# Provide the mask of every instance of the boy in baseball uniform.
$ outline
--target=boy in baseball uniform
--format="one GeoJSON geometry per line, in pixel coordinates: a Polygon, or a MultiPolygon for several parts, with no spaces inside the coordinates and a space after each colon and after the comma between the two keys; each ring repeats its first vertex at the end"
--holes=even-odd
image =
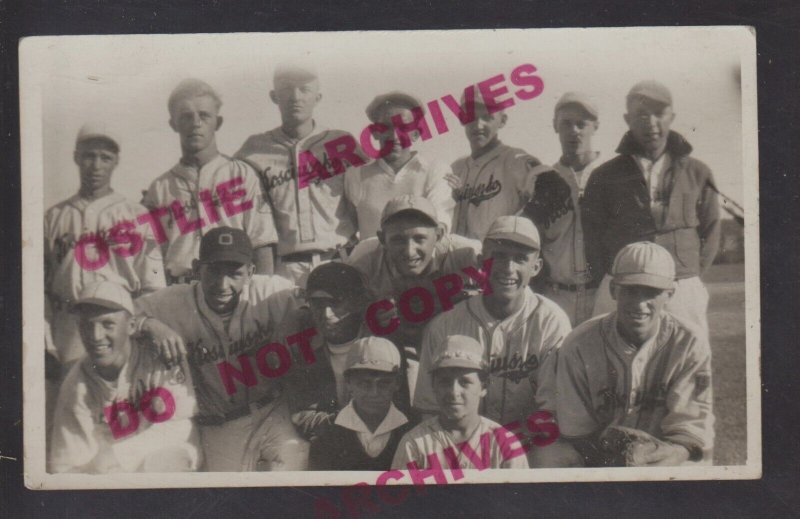
{"type": "Polygon", "coordinates": [[[222,125],[223,118],[219,113],[222,103],[220,96],[208,83],[197,79],[187,79],[179,82],[168,99],[169,125],[179,135],[182,155],[179,161],[168,171],[152,182],[143,199],[143,204],[150,209],[169,208],[170,212],[166,224],[166,240],[162,247],[169,283],[190,282],[193,262],[197,258],[202,235],[212,228],[225,226],[245,230],[254,246],[254,262],[257,274],[272,274],[272,249],[277,239],[269,205],[261,194],[258,177],[253,169],[243,161],[232,159],[220,153],[217,148],[216,133],[222,125]],[[239,190],[245,193],[236,203],[247,208],[239,212],[225,211],[230,202],[222,199],[239,190]],[[200,222],[190,226],[186,222],[200,222]]]}
{"type": "MultiPolygon", "coordinates": [[[[471,155],[459,159],[452,164],[452,174],[447,177],[452,187],[456,204],[452,229],[453,233],[482,241],[490,225],[500,216],[518,214],[533,194],[536,175],[552,169],[521,149],[508,147],[499,140],[498,132],[506,123],[508,116],[504,111],[490,112],[482,102],[480,96],[476,96],[474,107],[475,112],[473,120],[464,126],[471,151],[471,155]]],[[[466,101],[462,98],[462,108],[466,101]]]]}
{"type": "MultiPolygon", "coordinates": [[[[269,98],[279,107],[282,125],[269,131],[250,136],[235,156],[254,167],[261,180],[262,190],[272,209],[278,236],[276,272],[303,287],[310,271],[320,263],[345,256],[350,243],[355,241],[357,227],[355,210],[345,195],[343,174],[334,174],[329,168],[331,164],[325,144],[341,138],[354,139],[347,132],[325,128],[313,118],[313,111],[322,98],[317,73],[309,67],[278,65],[274,75],[274,86],[269,98]],[[313,169],[307,161],[310,154],[331,177],[323,179],[317,174],[309,182],[300,177],[313,169]]],[[[366,162],[359,155],[358,164],[349,165],[361,165],[366,162]]]]}
{"type": "Polygon", "coordinates": [[[517,420],[523,423],[531,413],[541,410],[553,411],[555,405],[553,392],[555,379],[556,352],[571,328],[568,317],[559,306],[528,288],[530,281],[541,269],[539,232],[530,220],[521,216],[501,216],[494,221],[484,239],[481,260],[492,261],[488,278],[489,288],[479,295],[463,301],[433,320],[423,334],[421,357],[413,406],[426,413],[436,412],[437,404],[430,377],[421,376],[431,370],[435,359],[439,357],[448,336],[457,334],[471,337],[479,342],[489,369],[485,396],[481,409],[482,415],[503,425],[517,420]]]}
{"type": "Polygon", "coordinates": [[[629,129],[617,149],[618,155],[597,168],[587,184],[583,204],[587,257],[595,279],[603,279],[597,293],[593,315],[600,315],[613,310],[615,306],[609,289],[612,260],[620,249],[629,243],[645,240],[658,243],[672,254],[676,267],[677,280],[674,294],[668,304],[667,310],[693,324],[708,337],[707,311],[709,295],[699,276],[712,264],[718,250],[720,239],[719,203],[712,173],[704,163],[690,156],[693,147],[682,136],[670,129],[675,117],[671,92],[663,85],[654,81],[643,81],[633,86],[627,96],[627,112],[625,116],[629,129]]]}
{"type": "MultiPolygon", "coordinates": [[[[510,450],[505,449],[496,439],[495,433],[504,430],[499,424],[480,415],[481,400],[487,395],[488,369],[483,346],[474,338],[462,335],[452,335],[445,338],[429,371],[422,374],[425,378],[430,378],[437,405],[437,414],[424,421],[406,434],[400,442],[392,464],[393,469],[427,469],[438,463],[441,467],[446,458],[449,468],[471,469],[500,468],[529,468],[525,455],[509,456],[510,450]],[[480,458],[466,454],[468,448],[473,453],[481,453],[480,458]],[[476,466],[476,458],[486,465],[476,466]]],[[[515,440],[506,440],[514,443],[520,441],[511,433],[506,433],[515,440]]]]}
{"type": "Polygon", "coordinates": [[[100,281],[85,286],[74,307],[78,317],[80,336],[87,355],[72,368],[61,387],[55,415],[48,466],[50,472],[108,473],[113,472],[175,472],[196,470],[201,462],[197,430],[192,420],[197,408],[191,376],[186,366],[181,363],[168,370],[149,349],[131,339],[135,330],[132,299],[125,288],[108,281],[100,281]]]}
{"type": "Polygon", "coordinates": [[[598,281],[592,280],[585,254],[585,241],[580,209],[586,184],[594,169],[599,163],[599,152],[593,151],[592,138],[599,125],[597,108],[586,95],[576,92],[568,92],[561,97],[555,107],[553,126],[561,144],[562,156],[553,167],[554,171],[543,173],[537,177],[533,196],[523,213],[535,222],[542,238],[542,253],[544,268],[539,285],[543,295],[559,304],[566,312],[574,326],[591,317],[594,304],[594,295],[598,281]]]}
{"type": "Polygon", "coordinates": [[[668,302],[675,290],[675,265],[671,253],[653,242],[639,242],[627,245],[618,252],[612,265],[611,293],[616,303],[616,310],[600,318],[590,320],[574,330],[559,351],[557,378],[556,416],[561,435],[578,451],[577,463],[592,466],[608,464],[615,457],[609,448],[610,429],[629,428],[637,435],[655,437],[636,452],[628,452],[627,464],[643,466],[679,465],[688,462],[710,462],[714,438],[711,375],[711,351],[706,336],[668,311],[668,302]]]}
{"type": "Polygon", "coordinates": [[[195,268],[197,280],[189,284],[177,284],[140,299],[136,303],[142,334],[154,343],[164,361],[171,363],[187,357],[195,384],[199,408],[195,421],[199,425],[206,471],[278,470],[305,470],[307,463],[307,444],[295,431],[285,397],[283,377],[263,378],[264,365],[277,371],[284,363],[273,354],[259,362],[255,354],[262,346],[275,342],[285,344],[284,324],[297,308],[294,285],[280,276],[253,275],[253,248],[246,233],[240,229],[220,226],[203,235],[195,268]]]}
{"type": "MultiPolygon", "coordinates": [[[[365,274],[376,300],[387,299],[396,301],[408,289],[424,288],[435,294],[434,280],[453,273],[461,275],[465,286],[469,283],[461,269],[468,267],[477,267],[480,242],[447,233],[431,200],[417,195],[402,195],[392,199],[386,204],[380,219],[380,229],[377,237],[364,240],[357,245],[347,261],[365,274]]],[[[404,350],[408,368],[408,382],[412,400],[416,381],[423,329],[428,321],[416,323],[406,321],[387,337],[404,350]]],[[[384,324],[397,314],[396,310],[381,315],[384,324]]],[[[454,303],[467,297],[466,290],[452,298],[454,303]]],[[[431,317],[441,312],[438,301],[431,317]]]]}
{"type": "Polygon", "coordinates": [[[424,107],[417,98],[403,92],[392,92],[375,97],[366,110],[367,116],[373,124],[384,129],[373,133],[381,150],[388,149],[388,153],[365,166],[348,170],[345,174],[345,190],[347,198],[353,203],[357,212],[359,236],[361,240],[375,236],[379,228],[381,214],[388,201],[397,196],[405,194],[421,196],[429,199],[437,210],[439,221],[447,230],[452,222],[454,202],[451,188],[445,178],[449,171],[441,165],[427,160],[412,148],[412,143],[419,138],[418,132],[413,132],[406,146],[395,133],[395,125],[408,124],[414,117],[412,110],[424,115],[424,107]]]}
{"type": "Polygon", "coordinates": [[[111,178],[120,158],[120,141],[105,123],[86,123],[78,132],[73,159],[79,170],[81,184],[77,194],[47,210],[45,214],[44,243],[46,306],[46,319],[51,328],[54,355],[66,370],[86,353],[78,332],[76,316],[69,309],[86,285],[96,281],[108,280],[123,286],[134,297],[157,290],[165,286],[161,251],[153,237],[146,229],[131,230],[139,216],[148,213],[144,207],[128,200],[111,188],[111,178]]]}
{"type": "Polygon", "coordinates": [[[346,358],[345,378],[349,394],[353,396],[336,417],[332,427],[328,428],[311,446],[309,466],[310,470],[367,470],[382,471],[389,470],[400,439],[411,428],[407,416],[395,407],[393,401],[402,383],[400,351],[389,340],[377,337],[367,337],[356,340],[346,358]]]}

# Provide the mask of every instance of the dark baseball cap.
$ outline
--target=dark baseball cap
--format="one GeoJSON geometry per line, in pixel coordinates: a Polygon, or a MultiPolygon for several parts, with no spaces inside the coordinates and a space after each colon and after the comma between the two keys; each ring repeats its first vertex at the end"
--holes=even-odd
{"type": "Polygon", "coordinates": [[[354,297],[363,297],[369,292],[366,278],[362,272],[356,268],[340,262],[330,262],[318,266],[309,274],[306,285],[305,292],[307,298],[313,298],[316,293],[322,292],[327,296],[339,299],[354,297]]]}
{"type": "Polygon", "coordinates": [[[250,264],[253,260],[253,250],[251,242],[248,236],[243,230],[229,227],[220,227],[211,230],[203,236],[200,246],[199,258],[201,263],[232,262],[243,264],[250,264]]]}

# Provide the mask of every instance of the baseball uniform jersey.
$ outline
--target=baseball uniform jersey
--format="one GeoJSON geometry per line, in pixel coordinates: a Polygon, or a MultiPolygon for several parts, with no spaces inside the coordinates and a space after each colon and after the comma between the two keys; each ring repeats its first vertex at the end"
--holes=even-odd
{"type": "Polygon", "coordinates": [[[608,425],[620,425],[642,430],[659,438],[702,449],[705,458],[709,459],[714,440],[711,374],[711,352],[707,340],[667,312],[661,316],[657,335],[637,349],[625,341],[617,331],[615,313],[583,323],[565,341],[558,354],[556,413],[560,432],[566,438],[585,437],[601,431],[608,425]]]}
{"type": "Polygon", "coordinates": [[[556,351],[571,329],[568,317],[555,303],[526,288],[524,304],[516,313],[502,320],[492,317],[485,307],[481,296],[476,296],[460,303],[450,310],[438,316],[423,333],[421,357],[413,406],[425,412],[435,412],[437,408],[430,372],[434,360],[439,354],[447,336],[458,334],[474,338],[483,345],[490,371],[487,394],[481,406],[481,415],[504,424],[517,420],[523,423],[533,411],[554,409],[553,392],[555,381],[556,351]]]}
{"type": "Polygon", "coordinates": [[[118,471],[125,472],[171,472],[197,470],[200,460],[200,451],[197,431],[191,419],[197,410],[191,375],[185,364],[168,369],[144,346],[134,342],[131,348],[131,355],[116,381],[106,381],[98,375],[88,357],[73,366],[61,387],[55,414],[48,470],[55,472],[75,471],[97,473],[118,471]],[[149,387],[165,389],[146,406],[142,397],[149,387]],[[120,429],[115,434],[109,424],[109,420],[118,422],[120,429]],[[116,402],[118,419],[114,420],[113,406],[116,402]],[[138,428],[131,425],[138,419],[138,428]],[[155,418],[155,422],[149,420],[148,415],[155,418]],[[119,411],[124,406],[128,411],[119,411]]]}
{"type": "Polygon", "coordinates": [[[439,220],[448,230],[452,223],[454,203],[451,188],[445,179],[448,169],[437,163],[429,161],[420,156],[416,151],[413,156],[397,173],[382,158],[360,168],[352,168],[345,173],[345,194],[356,208],[360,240],[375,236],[380,227],[381,215],[388,201],[397,196],[406,194],[422,196],[430,200],[436,209],[439,220]]]}
{"type": "Polygon", "coordinates": [[[78,334],[75,316],[69,312],[69,307],[76,299],[85,285],[102,280],[107,280],[125,287],[133,297],[156,290],[165,286],[161,251],[151,234],[148,226],[137,226],[136,231],[142,239],[141,249],[134,254],[126,256],[110,251],[106,264],[92,270],[83,267],[76,259],[76,245],[89,236],[100,236],[113,249],[113,244],[110,231],[116,225],[127,221],[135,225],[137,217],[148,212],[145,207],[129,201],[120,194],[114,192],[94,200],[89,200],[76,195],[50,208],[45,214],[44,231],[45,287],[50,312],[52,337],[60,362],[68,364],[82,357],[84,353],[82,342],[78,334]]]}
{"type": "Polygon", "coordinates": [[[328,166],[330,161],[325,147],[326,143],[347,135],[344,131],[327,129],[317,126],[308,136],[298,140],[289,136],[279,127],[267,132],[249,137],[235,156],[245,161],[255,169],[260,178],[263,192],[271,205],[279,239],[277,248],[278,256],[307,251],[329,251],[347,243],[357,230],[354,210],[345,197],[343,174],[334,175],[328,166]],[[299,189],[298,168],[298,155],[308,150],[332,175],[329,179],[312,181],[305,187],[299,189]]]}
{"type": "MultiPolygon", "coordinates": [[[[501,429],[500,424],[481,416],[479,425],[467,441],[473,456],[466,454],[467,447],[456,443],[448,432],[441,427],[438,417],[432,417],[419,424],[405,435],[401,440],[392,463],[392,469],[407,470],[407,463],[414,462],[420,470],[429,468],[428,455],[436,454],[442,467],[452,468],[445,455],[446,449],[456,454],[459,469],[502,468],[527,469],[529,466],[525,455],[508,456],[508,452],[504,453],[500,443],[496,440],[495,431],[501,429]],[[482,462],[487,459],[484,451],[489,448],[488,466],[483,466],[482,462]],[[476,465],[476,459],[481,460],[476,465]]],[[[509,436],[514,436],[509,432],[503,432],[509,436]]]]}
{"type": "Polygon", "coordinates": [[[471,238],[482,240],[494,220],[500,216],[518,214],[533,193],[536,174],[552,169],[542,164],[539,160],[520,149],[499,143],[496,147],[476,159],[469,156],[458,159],[452,166],[453,173],[461,179],[462,185],[453,192],[456,204],[452,229],[454,233],[471,238]]]}
{"type": "Polygon", "coordinates": [[[262,196],[258,177],[251,167],[243,161],[232,159],[219,153],[214,159],[199,168],[179,162],[168,171],[153,181],[144,197],[143,202],[148,208],[169,207],[177,201],[180,205],[187,223],[201,218],[203,225],[198,229],[184,233],[176,222],[175,215],[171,211],[164,225],[168,240],[164,247],[164,261],[168,274],[173,277],[185,276],[191,273],[193,260],[199,257],[200,242],[204,233],[216,227],[230,227],[242,229],[248,234],[254,249],[277,242],[277,237],[269,204],[262,196]],[[252,204],[251,208],[228,216],[220,199],[220,191],[233,193],[240,190],[244,191],[244,196],[234,199],[237,205],[252,204]],[[202,191],[207,191],[216,209],[217,221],[212,221],[207,209],[201,209],[203,202],[200,197],[202,191]]]}

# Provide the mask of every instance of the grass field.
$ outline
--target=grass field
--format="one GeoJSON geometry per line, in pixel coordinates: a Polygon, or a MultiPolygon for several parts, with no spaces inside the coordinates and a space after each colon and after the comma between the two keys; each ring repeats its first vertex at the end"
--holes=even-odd
{"type": "Polygon", "coordinates": [[[746,463],[745,321],[744,308],[745,297],[744,286],[744,266],[740,264],[714,265],[703,277],[710,294],[708,317],[711,337],[714,401],[716,439],[715,444],[714,465],[733,465],[746,463]]]}

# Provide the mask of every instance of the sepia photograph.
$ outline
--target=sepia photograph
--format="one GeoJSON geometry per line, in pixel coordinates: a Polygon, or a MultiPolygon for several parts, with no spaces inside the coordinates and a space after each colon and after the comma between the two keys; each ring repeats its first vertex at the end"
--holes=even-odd
{"type": "Polygon", "coordinates": [[[22,166],[24,447],[25,484],[32,489],[369,485],[411,485],[532,482],[750,479],[761,476],[759,207],[755,35],[752,28],[733,26],[28,37],[19,42],[22,166]]]}

